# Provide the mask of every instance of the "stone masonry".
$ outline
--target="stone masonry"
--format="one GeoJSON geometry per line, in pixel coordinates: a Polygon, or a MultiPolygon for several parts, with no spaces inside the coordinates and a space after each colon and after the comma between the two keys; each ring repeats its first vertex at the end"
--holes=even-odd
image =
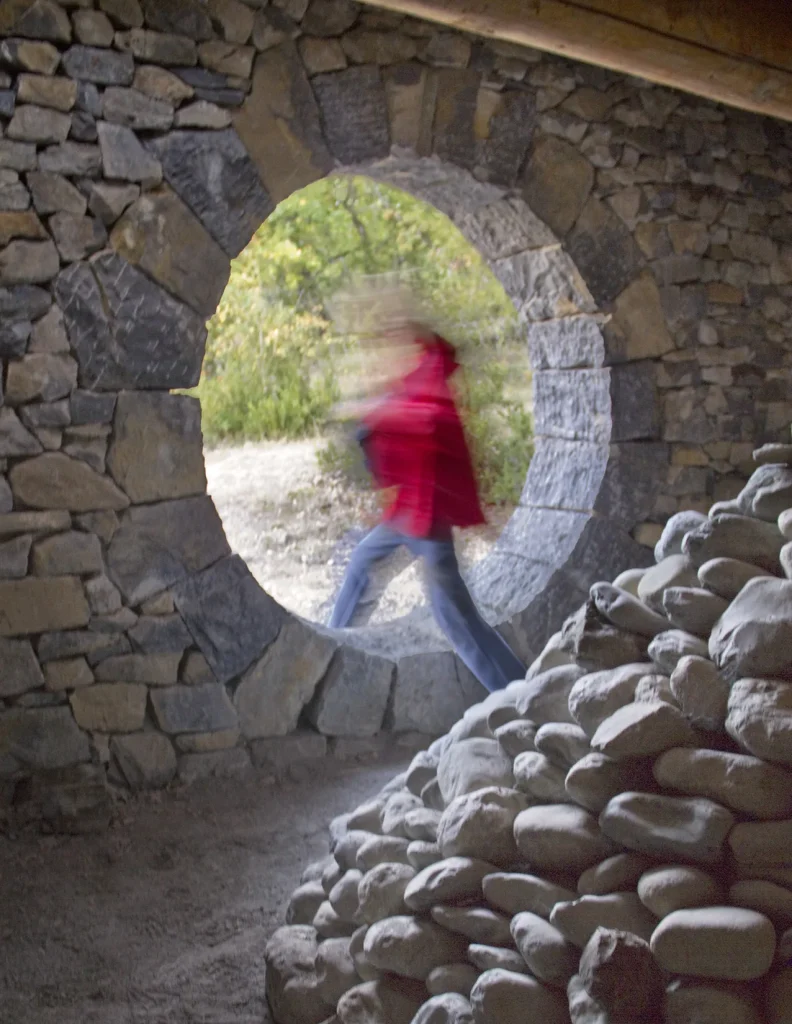
{"type": "Polygon", "coordinates": [[[281,198],[329,172],[353,168],[403,187],[447,213],[487,259],[524,318],[534,372],[537,445],[520,508],[471,583],[486,612],[528,661],[585,597],[591,582],[648,562],[665,519],[682,508],[703,509],[740,491],[755,444],[777,440],[791,418],[789,305],[792,293],[792,128],[615,74],[340,0],[1,0],[0,22],[0,802],[28,800],[55,818],[81,808],[110,783],[139,789],[257,766],[278,771],[293,760],[357,750],[382,730],[438,736],[481,692],[419,613],[400,626],[331,635],[292,617],[261,591],[228,545],[205,485],[198,403],[170,392],[198,382],[208,320],[227,282],[231,262],[281,198]]]}

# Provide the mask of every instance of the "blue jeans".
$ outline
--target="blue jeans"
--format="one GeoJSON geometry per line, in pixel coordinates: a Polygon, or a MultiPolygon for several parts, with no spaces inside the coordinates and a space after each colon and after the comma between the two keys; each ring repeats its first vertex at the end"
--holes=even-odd
{"type": "Polygon", "coordinates": [[[408,536],[385,524],[380,524],[365,537],[353,552],[329,622],[329,627],[342,628],[349,623],[369,581],[369,568],[405,544],[415,557],[424,558],[427,567],[431,607],[438,624],[461,660],[488,691],[502,689],[514,680],[524,678],[526,669],[499,634],[482,619],[460,573],[450,531],[434,538],[415,538],[408,536]]]}

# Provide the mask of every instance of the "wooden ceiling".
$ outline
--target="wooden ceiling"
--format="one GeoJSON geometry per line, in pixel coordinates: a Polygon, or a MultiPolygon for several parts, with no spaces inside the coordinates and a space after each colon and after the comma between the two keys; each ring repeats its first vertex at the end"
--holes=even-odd
{"type": "Polygon", "coordinates": [[[792,121],[792,0],[365,0],[381,8],[403,12],[472,33],[507,40],[634,75],[739,108],[792,121]]]}

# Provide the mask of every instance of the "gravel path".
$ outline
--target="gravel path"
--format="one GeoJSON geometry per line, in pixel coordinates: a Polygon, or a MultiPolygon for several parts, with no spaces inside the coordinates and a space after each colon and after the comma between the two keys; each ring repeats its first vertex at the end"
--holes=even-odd
{"type": "MultiPolygon", "coordinates": [[[[206,452],[208,488],[221,515],[231,547],[243,557],[260,584],[284,606],[310,619],[325,620],[352,547],[377,518],[377,498],[372,492],[355,490],[337,480],[321,474],[315,458],[321,439],[288,442],[248,443],[242,446],[217,448],[206,452]]],[[[353,624],[385,622],[406,613],[425,600],[419,567],[404,549],[380,568],[353,624]]],[[[511,510],[497,509],[491,511],[491,525],[466,532],[458,538],[459,559],[464,570],[489,552],[511,510]]]]}

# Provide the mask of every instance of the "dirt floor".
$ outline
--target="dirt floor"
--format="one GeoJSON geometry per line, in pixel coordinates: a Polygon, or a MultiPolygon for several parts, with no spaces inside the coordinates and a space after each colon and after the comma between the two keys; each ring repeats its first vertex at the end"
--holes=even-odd
{"type": "MultiPolygon", "coordinates": [[[[284,606],[314,621],[325,621],[350,552],[357,540],[377,521],[377,495],[322,474],[315,459],[320,439],[294,442],[254,443],[205,451],[208,489],[222,518],[231,547],[242,556],[261,585],[284,606]]],[[[424,601],[424,595],[419,568],[404,550],[379,569],[355,624],[390,621],[424,601]]],[[[512,510],[491,509],[487,526],[460,534],[456,544],[463,571],[489,552],[512,510]]]]}
{"type": "MultiPolygon", "coordinates": [[[[109,832],[81,837],[0,836],[0,1024],[262,1024],[269,1019],[265,1003],[263,950],[268,935],[282,922],[285,906],[305,864],[327,853],[328,820],[362,802],[405,766],[406,760],[371,766],[330,766],[318,781],[270,786],[255,780],[211,780],[189,788],[131,799],[109,832]]],[[[353,543],[376,518],[376,498],[320,475],[316,461],[317,440],[283,444],[257,444],[206,452],[209,489],[218,506],[231,543],[267,590],[288,607],[310,617],[325,616],[353,543]]],[[[362,620],[387,619],[408,610],[424,598],[416,568],[405,558],[393,561],[377,583],[362,620]]],[[[490,549],[507,514],[501,511],[488,528],[467,533],[460,545],[460,562],[468,566],[490,549]]]]}
{"type": "Polygon", "coordinates": [[[138,798],[126,806],[121,819],[107,834],[82,837],[46,837],[24,834],[14,840],[0,837],[0,1023],[5,1024],[262,1024],[269,1019],[264,997],[264,946],[268,935],[281,923],[285,906],[305,864],[327,854],[328,820],[370,797],[405,766],[407,759],[370,766],[334,766],[306,783],[264,786],[255,779],[207,781],[185,790],[138,798]]]}

